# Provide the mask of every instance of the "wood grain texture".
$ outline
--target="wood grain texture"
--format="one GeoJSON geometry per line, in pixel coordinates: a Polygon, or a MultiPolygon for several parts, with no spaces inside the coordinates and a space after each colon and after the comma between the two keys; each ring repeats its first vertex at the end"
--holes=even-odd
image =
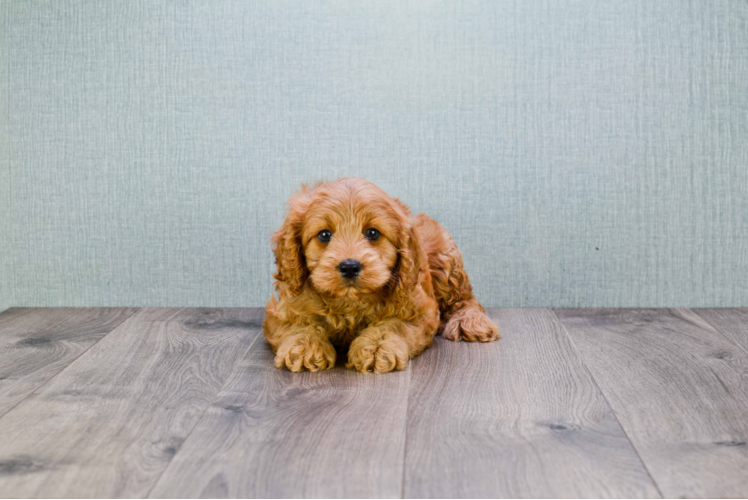
{"type": "Polygon", "coordinates": [[[603,397],[579,358],[563,328],[550,310],[538,309],[489,310],[501,328],[503,339],[491,344],[456,343],[437,338],[435,345],[413,361],[407,439],[404,496],[413,497],[658,497],[658,492],[603,397]]]}
{"type": "Polygon", "coordinates": [[[172,462],[152,493],[151,497],[401,497],[409,371],[397,372],[384,375],[362,374],[339,366],[331,370],[313,373],[293,373],[273,367],[273,355],[266,342],[257,342],[239,365],[228,383],[172,462]]]}
{"type": "Polygon", "coordinates": [[[0,417],[6,413],[133,314],[138,309],[116,308],[53,308],[35,309],[13,308],[0,314],[0,417]]]}
{"type": "Polygon", "coordinates": [[[562,310],[556,311],[628,435],[661,491],[668,497],[745,497],[748,493],[748,356],[690,309],[562,310]]]}
{"type": "Polygon", "coordinates": [[[0,419],[0,492],[7,497],[143,497],[147,494],[260,331],[261,311],[254,309],[145,309],[137,313],[100,341],[48,383],[0,419]]]}
{"type": "Polygon", "coordinates": [[[694,312],[704,319],[718,331],[748,354],[748,308],[711,308],[709,309],[694,309],[694,312]]]}

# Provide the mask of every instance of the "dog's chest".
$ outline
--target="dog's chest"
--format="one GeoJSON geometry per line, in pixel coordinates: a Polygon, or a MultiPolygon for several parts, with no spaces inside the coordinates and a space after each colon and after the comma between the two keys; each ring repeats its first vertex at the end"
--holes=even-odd
{"type": "Polygon", "coordinates": [[[331,342],[336,345],[343,346],[349,345],[360,333],[364,329],[374,320],[364,315],[354,314],[347,315],[330,315],[325,318],[328,329],[328,335],[331,342]]]}
{"type": "Polygon", "coordinates": [[[385,311],[385,305],[380,299],[363,296],[356,300],[342,300],[325,302],[323,321],[326,326],[328,337],[332,343],[341,346],[346,346],[362,332],[367,327],[373,323],[380,321],[385,311]]]}

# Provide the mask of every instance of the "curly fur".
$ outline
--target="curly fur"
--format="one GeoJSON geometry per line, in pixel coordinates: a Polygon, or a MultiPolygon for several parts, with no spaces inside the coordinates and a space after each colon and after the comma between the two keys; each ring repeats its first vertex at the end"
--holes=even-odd
{"type": "Polygon", "coordinates": [[[267,304],[263,328],[265,337],[276,354],[275,366],[293,371],[317,371],[335,366],[337,350],[347,349],[347,367],[364,372],[382,373],[406,368],[409,360],[431,345],[434,335],[440,332],[446,339],[487,342],[499,339],[498,328],[474,296],[459,250],[446,230],[424,213],[412,218],[409,208],[364,179],[348,178],[301,188],[288,202],[289,209],[284,223],[271,239],[276,259],[275,287],[279,297],[272,296],[267,304]],[[353,280],[343,279],[338,269],[339,263],[350,258],[362,264],[361,274],[353,280]],[[363,236],[370,227],[382,233],[378,240],[370,241],[363,236]],[[317,237],[321,230],[330,230],[334,236],[324,244],[317,237]]]}

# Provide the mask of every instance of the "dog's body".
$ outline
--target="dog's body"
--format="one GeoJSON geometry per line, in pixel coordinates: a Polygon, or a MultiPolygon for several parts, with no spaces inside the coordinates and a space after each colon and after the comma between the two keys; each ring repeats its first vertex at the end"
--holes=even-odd
{"type": "Polygon", "coordinates": [[[360,179],[348,178],[304,188],[289,200],[289,211],[283,226],[272,236],[278,271],[275,275],[278,300],[272,295],[267,305],[263,326],[265,337],[276,354],[275,365],[295,371],[327,369],[335,366],[336,348],[348,348],[348,367],[364,372],[380,373],[405,369],[409,360],[431,345],[434,336],[438,331],[447,339],[488,342],[499,338],[497,326],[486,316],[483,308],[474,296],[460,253],[448,232],[424,213],[412,218],[407,207],[370,182],[360,179]]]}

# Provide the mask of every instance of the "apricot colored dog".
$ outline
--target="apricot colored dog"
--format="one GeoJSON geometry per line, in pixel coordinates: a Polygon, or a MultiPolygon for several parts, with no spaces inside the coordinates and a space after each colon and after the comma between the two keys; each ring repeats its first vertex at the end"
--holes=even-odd
{"type": "Polygon", "coordinates": [[[305,186],[289,200],[286,221],[272,237],[277,267],[275,287],[279,297],[272,296],[267,304],[263,328],[265,337],[276,354],[275,365],[296,372],[305,370],[314,371],[334,367],[337,349],[348,349],[346,366],[364,372],[382,373],[406,368],[409,360],[431,345],[433,337],[439,332],[447,339],[486,342],[499,339],[498,328],[486,315],[484,309],[474,296],[459,250],[447,231],[424,213],[412,218],[409,208],[365,179],[345,178],[311,187],[305,186]]]}

